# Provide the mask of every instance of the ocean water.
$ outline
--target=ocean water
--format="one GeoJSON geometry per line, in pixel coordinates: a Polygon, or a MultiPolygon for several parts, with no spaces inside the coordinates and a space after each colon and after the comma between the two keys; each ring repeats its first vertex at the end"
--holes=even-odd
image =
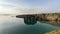
{"type": "Polygon", "coordinates": [[[53,30],[60,29],[60,27],[59,26],[55,26],[50,24],[44,23],[37,21],[37,23],[33,25],[29,25],[24,23],[24,19],[22,18],[17,18],[13,16],[14,17],[10,16],[0,16],[0,34],[45,34],[45,33],[53,30]]]}

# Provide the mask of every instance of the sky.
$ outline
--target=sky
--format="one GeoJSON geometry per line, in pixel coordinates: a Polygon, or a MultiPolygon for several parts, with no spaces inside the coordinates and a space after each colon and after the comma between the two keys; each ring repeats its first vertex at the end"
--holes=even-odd
{"type": "Polygon", "coordinates": [[[0,0],[0,14],[33,14],[40,13],[38,14],[43,13],[57,13],[55,12],[59,13],[60,11],[60,0],[0,0]]]}

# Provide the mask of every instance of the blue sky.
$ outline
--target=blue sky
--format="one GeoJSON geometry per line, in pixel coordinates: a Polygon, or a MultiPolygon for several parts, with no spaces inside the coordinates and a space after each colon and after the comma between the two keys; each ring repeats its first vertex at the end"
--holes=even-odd
{"type": "Polygon", "coordinates": [[[0,0],[0,13],[12,13],[16,14],[21,13],[43,13],[52,12],[50,13],[55,12],[60,12],[60,0],[0,0]],[[35,9],[38,8],[37,10],[35,9]],[[27,9],[26,10],[26,8],[27,8],[27,9]],[[24,10],[23,11],[23,9],[24,9],[24,10]],[[35,10],[32,10],[33,9],[35,10]]]}

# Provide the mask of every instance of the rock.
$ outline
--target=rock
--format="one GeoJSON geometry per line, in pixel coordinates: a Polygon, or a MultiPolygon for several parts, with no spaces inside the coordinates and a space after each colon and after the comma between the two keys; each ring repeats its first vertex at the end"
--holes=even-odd
{"type": "Polygon", "coordinates": [[[58,17],[57,20],[60,21],[60,17],[58,17]]]}
{"type": "Polygon", "coordinates": [[[47,20],[51,21],[55,21],[58,17],[57,15],[50,15],[50,14],[46,16],[47,20]]]}

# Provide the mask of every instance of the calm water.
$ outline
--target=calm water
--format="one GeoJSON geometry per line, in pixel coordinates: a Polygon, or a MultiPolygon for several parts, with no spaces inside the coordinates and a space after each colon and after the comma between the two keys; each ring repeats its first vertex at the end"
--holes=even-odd
{"type": "Polygon", "coordinates": [[[18,18],[9,16],[0,16],[0,34],[43,34],[50,31],[57,29],[60,29],[60,27],[58,26],[54,26],[49,24],[38,22],[37,23],[33,25],[29,25],[25,24],[22,18],[18,18]]]}

